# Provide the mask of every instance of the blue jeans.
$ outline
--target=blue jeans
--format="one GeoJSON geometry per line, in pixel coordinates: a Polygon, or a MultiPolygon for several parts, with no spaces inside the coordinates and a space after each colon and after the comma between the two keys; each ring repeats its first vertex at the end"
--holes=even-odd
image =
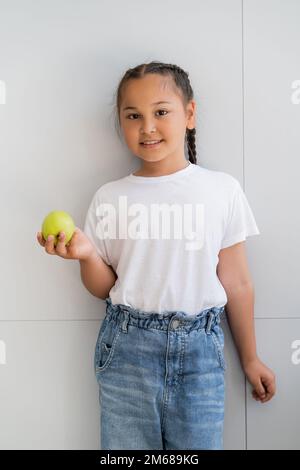
{"type": "Polygon", "coordinates": [[[108,450],[119,449],[123,450],[196,449],[218,450],[223,449],[223,431],[225,390],[224,373],[226,368],[223,351],[224,345],[224,337],[220,322],[220,316],[225,307],[213,307],[191,316],[181,311],[171,311],[161,314],[154,312],[146,312],[121,304],[112,305],[110,297],[106,297],[106,315],[101,325],[95,349],[94,366],[99,389],[101,448],[108,450]]]}

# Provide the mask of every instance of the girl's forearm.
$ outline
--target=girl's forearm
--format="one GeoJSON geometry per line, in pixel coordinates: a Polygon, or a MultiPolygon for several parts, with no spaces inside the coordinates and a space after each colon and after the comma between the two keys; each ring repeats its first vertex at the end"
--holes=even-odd
{"type": "Polygon", "coordinates": [[[108,297],[110,290],[115,283],[117,276],[111,267],[107,265],[99,255],[95,252],[92,256],[85,260],[80,260],[80,265],[81,279],[84,285],[91,294],[95,296],[104,300],[108,297]]]}
{"type": "Polygon", "coordinates": [[[257,357],[254,318],[254,289],[252,283],[248,283],[241,286],[232,292],[228,293],[227,294],[228,301],[225,308],[228,321],[239,355],[242,366],[245,367],[247,363],[257,357]]]}

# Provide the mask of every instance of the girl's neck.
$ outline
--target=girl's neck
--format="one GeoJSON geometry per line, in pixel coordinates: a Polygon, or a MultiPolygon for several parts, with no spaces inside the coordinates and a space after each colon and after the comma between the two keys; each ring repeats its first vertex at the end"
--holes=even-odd
{"type": "Polygon", "coordinates": [[[174,173],[187,167],[191,163],[185,159],[184,160],[174,164],[174,162],[171,164],[160,162],[147,162],[138,170],[132,175],[136,176],[151,177],[168,175],[174,173]]]}

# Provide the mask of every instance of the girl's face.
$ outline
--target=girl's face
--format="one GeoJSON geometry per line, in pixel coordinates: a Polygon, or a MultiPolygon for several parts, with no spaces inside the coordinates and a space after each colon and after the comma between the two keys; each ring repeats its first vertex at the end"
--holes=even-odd
{"type": "Polygon", "coordinates": [[[185,159],[184,150],[185,136],[187,127],[191,128],[195,127],[195,111],[196,103],[192,99],[185,110],[181,97],[173,89],[170,77],[164,77],[157,74],[148,74],[140,79],[131,79],[126,85],[123,94],[120,110],[120,122],[124,135],[125,140],[130,150],[145,162],[156,162],[164,160],[167,162],[180,163],[185,159]],[[140,143],[146,140],[163,140],[160,144],[152,148],[144,146],[140,143]]]}

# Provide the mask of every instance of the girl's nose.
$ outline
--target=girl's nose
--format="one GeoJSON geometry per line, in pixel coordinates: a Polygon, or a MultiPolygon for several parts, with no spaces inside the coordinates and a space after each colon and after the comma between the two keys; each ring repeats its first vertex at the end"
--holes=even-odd
{"type": "Polygon", "coordinates": [[[141,129],[141,135],[150,135],[152,133],[156,132],[156,128],[154,126],[151,122],[147,123],[144,123],[144,124],[141,129]]]}

